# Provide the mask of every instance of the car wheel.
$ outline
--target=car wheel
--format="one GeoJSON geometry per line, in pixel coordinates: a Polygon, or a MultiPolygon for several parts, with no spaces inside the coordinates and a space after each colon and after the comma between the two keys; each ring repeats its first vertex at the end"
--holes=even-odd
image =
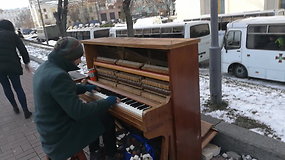
{"type": "Polygon", "coordinates": [[[246,78],[248,75],[247,69],[242,65],[236,65],[234,69],[234,75],[239,78],[246,78]]]}

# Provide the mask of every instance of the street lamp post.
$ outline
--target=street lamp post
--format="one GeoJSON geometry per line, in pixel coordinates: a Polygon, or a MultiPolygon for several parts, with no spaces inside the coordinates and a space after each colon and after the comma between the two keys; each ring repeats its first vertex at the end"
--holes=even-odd
{"type": "Polygon", "coordinates": [[[45,26],[42,13],[39,0],[37,0],[38,5],[41,19],[44,33],[45,34],[45,38],[48,45],[49,45],[48,40],[48,38],[45,26]]]}
{"type": "Polygon", "coordinates": [[[211,102],[215,104],[221,104],[222,102],[221,75],[221,51],[219,46],[218,37],[218,4],[217,0],[211,0],[211,38],[210,57],[210,94],[211,102]]]}

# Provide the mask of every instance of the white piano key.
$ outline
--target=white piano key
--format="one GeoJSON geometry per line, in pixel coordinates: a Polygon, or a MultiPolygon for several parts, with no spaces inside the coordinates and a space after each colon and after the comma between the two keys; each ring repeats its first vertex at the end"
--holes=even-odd
{"type": "MultiPolygon", "coordinates": [[[[120,102],[116,104],[116,106],[124,108],[124,109],[129,111],[137,115],[142,116],[143,110],[140,110],[131,106],[131,105],[126,104],[122,102],[120,102]]],[[[108,96],[99,92],[93,92],[93,94],[103,99],[107,98],[108,96]]]]}

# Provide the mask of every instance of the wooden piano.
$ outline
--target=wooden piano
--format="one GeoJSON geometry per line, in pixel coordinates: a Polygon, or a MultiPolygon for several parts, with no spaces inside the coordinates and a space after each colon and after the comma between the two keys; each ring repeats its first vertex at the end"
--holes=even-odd
{"type": "Polygon", "coordinates": [[[87,93],[80,96],[83,100],[88,101],[105,98],[109,95],[117,95],[122,101],[109,111],[118,119],[138,129],[143,132],[144,137],[150,139],[162,136],[160,160],[201,160],[202,140],[202,136],[208,134],[207,128],[201,133],[200,107],[199,100],[199,76],[197,50],[198,39],[156,39],[152,38],[148,39],[136,38],[99,38],[97,39],[83,41],[88,69],[95,68],[97,77],[96,81],[87,80],[101,88],[101,92],[91,93],[87,93]]]}

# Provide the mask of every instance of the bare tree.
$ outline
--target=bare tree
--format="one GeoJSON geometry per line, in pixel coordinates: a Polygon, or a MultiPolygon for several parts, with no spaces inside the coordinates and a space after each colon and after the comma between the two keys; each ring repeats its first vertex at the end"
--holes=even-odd
{"type": "Polygon", "coordinates": [[[134,37],[133,22],[131,13],[130,9],[130,5],[132,0],[124,0],[123,3],[123,8],[126,19],[128,33],[128,37],[134,37]]]}
{"type": "Polygon", "coordinates": [[[55,12],[53,13],[56,20],[56,23],[59,28],[60,33],[62,37],[66,36],[66,28],[67,20],[68,4],[68,0],[63,0],[65,1],[59,0],[58,1],[58,7],[57,12],[55,12]]]}
{"type": "Polygon", "coordinates": [[[76,22],[78,19],[79,21],[79,16],[80,14],[79,9],[73,6],[73,8],[75,8],[77,9],[69,10],[69,14],[71,21],[76,22]]]}
{"type": "Polygon", "coordinates": [[[33,23],[31,14],[29,10],[27,10],[29,9],[25,10],[19,14],[18,15],[15,22],[14,22],[16,27],[19,28],[32,28],[34,27],[34,23],[33,23]],[[23,20],[24,18],[24,22],[23,20]]]}

